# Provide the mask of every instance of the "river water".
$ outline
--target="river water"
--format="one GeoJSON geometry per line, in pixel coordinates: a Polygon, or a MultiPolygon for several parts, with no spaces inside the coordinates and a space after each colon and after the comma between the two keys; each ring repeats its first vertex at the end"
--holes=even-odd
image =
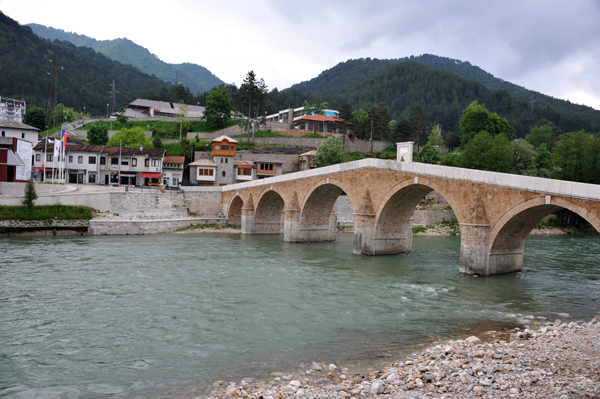
{"type": "Polygon", "coordinates": [[[523,273],[477,278],[458,273],[460,237],[414,237],[412,255],[369,257],[352,255],[352,234],[339,234],[337,242],[313,244],[283,243],[283,236],[242,236],[238,234],[186,234],[182,235],[16,238],[0,239],[0,398],[149,398],[172,397],[191,398],[215,380],[238,381],[243,377],[259,377],[274,371],[286,371],[303,362],[341,363],[372,358],[388,351],[411,350],[436,337],[468,336],[470,331],[517,323],[514,314],[559,318],[555,313],[569,313],[572,318],[587,320],[600,311],[600,236],[530,236],[526,246],[525,269],[523,273]]]}

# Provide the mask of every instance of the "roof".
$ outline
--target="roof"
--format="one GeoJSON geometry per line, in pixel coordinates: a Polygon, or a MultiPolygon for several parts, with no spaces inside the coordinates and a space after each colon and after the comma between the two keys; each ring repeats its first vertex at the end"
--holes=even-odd
{"type": "MultiPolygon", "coordinates": [[[[162,113],[170,109],[175,110],[175,114],[179,108],[180,104],[176,102],[168,102],[151,100],[141,99],[136,99],[136,100],[127,105],[125,108],[150,108],[159,107],[162,113]]],[[[205,108],[202,106],[185,104],[188,112],[203,112],[205,108]]]]}
{"type": "Polygon", "coordinates": [[[316,156],[316,150],[313,150],[309,151],[299,155],[300,156],[316,156]]]}
{"type": "Polygon", "coordinates": [[[183,164],[185,160],[185,157],[183,156],[165,156],[163,162],[164,163],[170,163],[183,164]]]}
{"type": "Polygon", "coordinates": [[[194,166],[213,167],[217,167],[217,165],[213,162],[209,160],[203,159],[199,160],[198,160],[189,164],[189,166],[194,166]]]}
{"type": "Polygon", "coordinates": [[[286,162],[283,162],[274,158],[270,157],[264,157],[266,158],[262,158],[254,162],[261,163],[268,163],[279,164],[283,164],[286,162]]]}
{"type": "MultiPolygon", "coordinates": [[[[324,115],[305,115],[294,120],[293,124],[297,124],[297,123],[305,121],[330,122],[346,122],[342,119],[334,116],[324,115]]],[[[345,123],[352,124],[351,122],[347,122],[345,123]]]]}
{"type": "MultiPolygon", "coordinates": [[[[91,145],[71,144],[67,143],[66,150],[68,152],[81,152],[100,153],[109,155],[134,156],[146,156],[154,158],[163,158],[166,151],[165,149],[156,149],[144,148],[140,149],[139,147],[132,148],[126,147],[108,147],[101,145],[91,145]]],[[[34,146],[33,150],[38,151],[43,151],[45,147],[43,141],[34,146]]],[[[54,148],[54,143],[49,143],[46,147],[46,151],[49,152],[54,148]]]]}
{"type": "Polygon", "coordinates": [[[225,135],[222,135],[210,141],[213,142],[218,142],[225,141],[225,140],[230,142],[231,143],[238,143],[238,141],[229,137],[225,135]]]}
{"type": "Polygon", "coordinates": [[[22,130],[26,130],[41,131],[38,128],[24,124],[15,120],[0,120],[0,128],[9,128],[22,130]]]}
{"type": "Polygon", "coordinates": [[[234,166],[239,167],[253,167],[255,166],[253,162],[241,161],[242,162],[235,163],[234,166]]]}

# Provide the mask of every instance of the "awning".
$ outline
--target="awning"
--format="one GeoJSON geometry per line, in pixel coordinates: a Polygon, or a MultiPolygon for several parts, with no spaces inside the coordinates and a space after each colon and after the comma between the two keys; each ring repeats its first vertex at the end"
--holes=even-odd
{"type": "Polygon", "coordinates": [[[136,177],[136,175],[134,174],[120,174],[121,177],[136,177]]]}
{"type": "Polygon", "coordinates": [[[32,170],[37,171],[43,171],[41,170],[48,171],[52,171],[55,169],[51,168],[35,167],[33,168],[32,169],[32,170]]]}
{"type": "Polygon", "coordinates": [[[142,178],[154,178],[159,179],[163,176],[161,174],[151,173],[141,173],[140,176],[142,178]]]}
{"type": "Polygon", "coordinates": [[[8,149],[7,154],[7,165],[12,166],[26,166],[26,165],[18,154],[8,149]]]}

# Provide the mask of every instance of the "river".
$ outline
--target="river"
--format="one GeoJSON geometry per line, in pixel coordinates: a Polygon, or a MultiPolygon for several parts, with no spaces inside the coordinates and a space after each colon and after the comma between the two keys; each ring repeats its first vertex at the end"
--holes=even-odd
{"type": "Polygon", "coordinates": [[[282,236],[249,236],[207,233],[178,235],[11,238],[0,239],[0,398],[151,398],[174,397],[191,398],[215,380],[238,381],[243,377],[257,377],[313,362],[340,363],[372,358],[388,351],[411,350],[437,337],[468,336],[470,331],[516,324],[515,314],[541,316],[554,320],[559,312],[587,321],[600,310],[600,236],[533,236],[527,241],[524,272],[490,277],[465,276],[458,273],[460,237],[415,237],[411,255],[369,257],[352,255],[352,234],[338,234],[337,242],[310,244],[285,243],[282,236]]]}

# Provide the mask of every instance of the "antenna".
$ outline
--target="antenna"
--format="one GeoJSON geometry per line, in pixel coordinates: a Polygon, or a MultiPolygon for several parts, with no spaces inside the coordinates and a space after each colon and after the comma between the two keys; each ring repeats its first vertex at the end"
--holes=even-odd
{"type": "MultiPolygon", "coordinates": [[[[47,111],[47,119],[50,115],[54,111],[58,103],[58,70],[59,66],[58,55],[56,51],[55,52],[52,60],[48,60],[52,63],[52,70],[50,80],[50,84],[48,100],[47,111]]],[[[48,120],[47,120],[45,125],[49,125],[48,120]]],[[[54,120],[55,123],[55,117],[54,120]]]]}
{"type": "Polygon", "coordinates": [[[109,91],[109,94],[111,94],[110,105],[110,114],[114,113],[116,109],[116,93],[117,95],[118,91],[116,91],[116,86],[114,78],[111,86],[111,91],[109,91]]]}

